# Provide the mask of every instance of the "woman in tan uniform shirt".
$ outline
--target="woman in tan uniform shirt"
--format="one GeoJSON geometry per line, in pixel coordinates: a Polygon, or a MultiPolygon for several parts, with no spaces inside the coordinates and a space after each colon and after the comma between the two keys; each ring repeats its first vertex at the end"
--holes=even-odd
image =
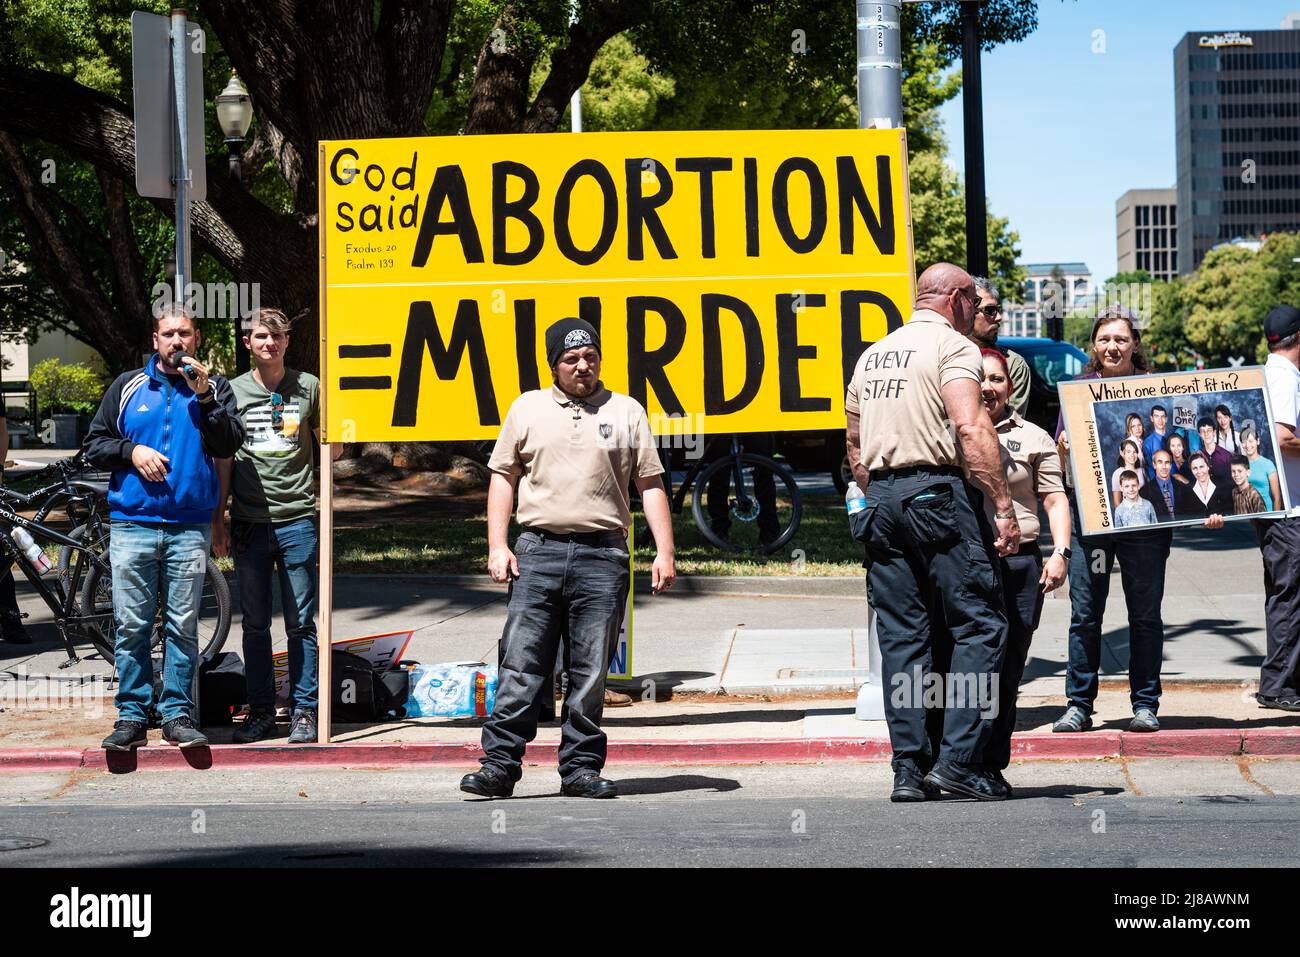
{"type": "Polygon", "coordinates": [[[1061,465],[1055,442],[1044,430],[1020,417],[1008,405],[1011,387],[1006,359],[997,350],[983,349],[982,397],[998,435],[1002,459],[1021,530],[1019,551],[1001,559],[1001,573],[1008,623],[1008,642],[999,682],[998,710],[985,752],[985,768],[999,778],[1010,760],[1010,740],[1016,724],[1016,698],[1033,635],[1040,620],[1045,594],[1059,587],[1066,577],[1071,527],[1069,504],[1064,489],[1061,465]],[[1039,500],[1047,514],[1054,549],[1045,563],[1040,546],[1039,500]]]}

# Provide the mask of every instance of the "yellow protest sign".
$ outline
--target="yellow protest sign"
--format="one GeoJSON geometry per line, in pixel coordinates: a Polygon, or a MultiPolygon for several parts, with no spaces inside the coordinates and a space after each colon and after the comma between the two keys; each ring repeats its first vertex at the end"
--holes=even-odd
{"type": "Polygon", "coordinates": [[[643,402],[656,432],[728,432],[843,428],[844,384],[861,350],[903,322],[912,294],[913,272],[904,134],[898,130],[839,130],[503,135],[324,142],[320,147],[322,348],[326,437],[331,441],[457,440],[494,437],[510,404],[521,392],[551,383],[544,352],[545,328],[565,316],[582,316],[601,332],[604,383],[643,402]]]}

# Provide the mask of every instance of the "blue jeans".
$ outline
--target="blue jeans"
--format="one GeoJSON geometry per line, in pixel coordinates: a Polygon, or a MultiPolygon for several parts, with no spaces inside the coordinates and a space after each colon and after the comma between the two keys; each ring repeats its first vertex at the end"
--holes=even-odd
{"type": "Polygon", "coordinates": [[[271,629],[273,565],[278,571],[281,602],[287,641],[291,706],[294,710],[317,709],[318,651],[315,617],[317,598],[317,531],[314,519],[307,518],[285,523],[233,522],[232,541],[241,607],[246,680],[250,710],[271,712],[275,706],[271,629]]]}
{"type": "Polygon", "coordinates": [[[120,719],[146,723],[150,706],[156,705],[163,723],[181,716],[193,716],[193,683],[199,655],[197,629],[201,598],[211,540],[211,525],[153,524],[112,521],[110,548],[115,628],[115,654],[119,683],[115,701],[120,719]],[[159,604],[163,608],[165,645],[163,685],[160,701],[153,702],[153,669],[150,651],[159,604]]]}
{"type": "Polygon", "coordinates": [[[1103,615],[1108,597],[1112,567],[1118,558],[1129,621],[1129,678],[1132,709],[1147,708],[1157,712],[1162,689],[1160,675],[1163,656],[1164,627],[1161,608],[1165,584],[1166,566],[1172,542],[1172,530],[1129,531],[1107,535],[1079,536],[1081,526],[1076,500],[1071,494],[1072,541],[1068,571],[1071,604],[1066,691],[1069,705],[1076,705],[1091,715],[1098,690],[1103,615]]]}

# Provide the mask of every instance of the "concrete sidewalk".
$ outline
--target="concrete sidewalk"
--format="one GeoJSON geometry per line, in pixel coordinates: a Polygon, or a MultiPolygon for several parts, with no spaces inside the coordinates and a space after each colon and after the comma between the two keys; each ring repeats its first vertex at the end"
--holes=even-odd
{"type": "MultiPolygon", "coordinates": [[[[862,578],[782,578],[683,579],[671,594],[636,596],[632,664],[637,692],[651,680],[660,691],[775,695],[831,693],[855,689],[866,674],[866,601],[862,578]]],[[[1265,648],[1261,563],[1250,526],[1234,525],[1218,533],[1179,530],[1171,557],[1164,609],[1167,632],[1163,672],[1166,680],[1256,681],[1265,648]]],[[[505,589],[482,576],[340,576],[335,581],[334,639],[408,629],[415,632],[406,657],[426,663],[493,660],[505,617],[505,589]]],[[[110,674],[108,666],[92,657],[73,668],[59,670],[65,657],[49,612],[22,581],[18,591],[35,644],[21,647],[0,642],[0,670],[62,676],[110,674]]],[[[1047,599],[1026,672],[1024,694],[1057,695],[1063,692],[1070,604],[1064,593],[1047,599]]],[[[1123,594],[1116,568],[1107,608],[1102,675],[1123,676],[1128,666],[1128,628],[1123,594]]],[[[237,614],[225,649],[241,650],[237,587],[233,587],[237,614]]],[[[277,634],[276,648],[284,647],[283,634],[277,634]]]]}

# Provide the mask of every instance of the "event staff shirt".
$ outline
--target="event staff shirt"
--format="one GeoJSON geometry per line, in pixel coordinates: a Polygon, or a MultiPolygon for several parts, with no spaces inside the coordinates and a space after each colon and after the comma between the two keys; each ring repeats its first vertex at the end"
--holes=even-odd
{"type": "Polygon", "coordinates": [[[629,483],[633,477],[646,478],[662,474],[663,468],[644,408],[633,399],[600,386],[587,399],[573,399],[557,387],[526,392],[512,402],[487,465],[492,471],[518,479],[518,524],[559,534],[625,530],[631,523],[629,483]]]}
{"type": "MultiPolygon", "coordinates": [[[[1050,436],[1035,424],[1026,421],[1013,411],[996,424],[1003,464],[1021,533],[1020,542],[1025,543],[1036,541],[1041,531],[1038,515],[1039,496],[1064,491],[1062,469],[1056,447],[1050,436]]],[[[991,500],[985,496],[985,509],[992,522],[994,513],[991,500]]],[[[1054,544],[1066,547],[1067,541],[1054,544]]]]}
{"type": "Polygon", "coordinates": [[[846,412],[860,416],[860,461],[867,471],[924,466],[961,467],[960,457],[941,393],[942,386],[964,378],[982,383],[983,370],[979,348],[955,330],[941,314],[925,309],[915,311],[909,322],[864,351],[854,368],[846,396],[846,412]]]}
{"type": "MultiPolygon", "coordinates": [[[[1265,367],[1265,373],[1274,420],[1295,430],[1300,419],[1300,370],[1283,356],[1274,353],[1269,355],[1265,367]]],[[[1287,517],[1300,517],[1300,470],[1300,457],[1281,454],[1281,470],[1285,480],[1286,491],[1290,497],[1293,505],[1287,517]]]]}

